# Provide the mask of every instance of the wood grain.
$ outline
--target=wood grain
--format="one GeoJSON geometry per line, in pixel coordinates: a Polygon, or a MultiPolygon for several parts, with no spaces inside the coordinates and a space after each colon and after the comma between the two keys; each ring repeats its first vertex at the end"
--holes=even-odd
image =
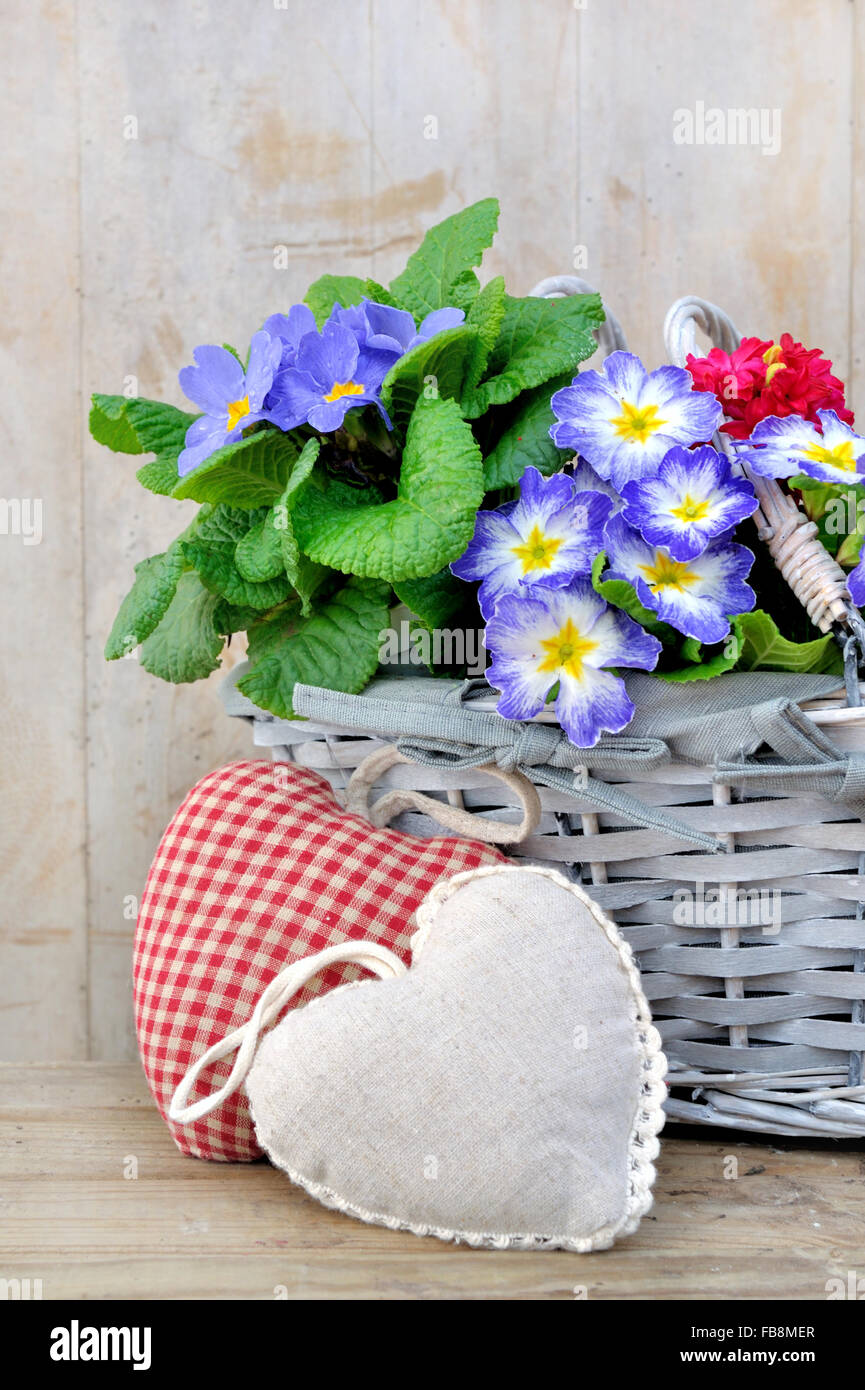
{"type": "MultiPolygon", "coordinates": [[[[200,341],[244,343],[268,313],[289,306],[324,269],[390,278],[427,226],[471,199],[497,192],[502,202],[501,233],[484,269],[523,293],[544,274],[577,271],[604,290],[636,349],[659,361],[663,312],[676,295],[694,291],[727,306],[742,331],[774,335],[786,328],[828,351],[842,375],[851,365],[854,406],[862,386],[864,264],[856,233],[865,202],[862,105],[853,79],[865,77],[865,0],[774,0],[718,6],[713,0],[588,0],[462,0],[290,0],[235,7],[198,0],[117,0],[111,7],[61,0],[25,9],[0,0],[6,24],[0,104],[9,136],[4,142],[2,385],[0,495],[44,499],[45,539],[39,547],[0,534],[0,581],[12,600],[0,632],[4,796],[0,802],[0,867],[3,884],[0,1056],[125,1059],[134,1056],[129,980],[135,907],[158,836],[190,785],[210,768],[253,751],[246,727],[221,715],[212,681],[174,689],[145,674],[133,660],[104,665],[101,648],[135,562],[176,535],[187,509],[143,492],[134,481],[135,460],[110,455],[85,437],[89,392],[133,390],[183,403],[175,375],[200,341]],[[781,110],[781,152],[765,157],[758,147],[674,145],[673,112],[696,105],[781,110]]],[[[226,665],[243,653],[236,639],[226,665]]]]}
{"type": "Polygon", "coordinates": [[[861,1155],[844,1145],[748,1144],[730,1135],[664,1138],[653,1210],[634,1237],[599,1255],[481,1252],[370,1227],[323,1208],[267,1164],[215,1165],[180,1156],[150,1101],[142,1075],[134,1065],[0,1066],[0,1275],[43,1280],[44,1298],[360,1299],[572,1299],[584,1288],[587,1299],[824,1299],[826,1280],[860,1268],[865,1258],[865,1169],[861,1155]],[[138,1177],[123,1177],[134,1158],[138,1177]]]}
{"type": "Polygon", "coordinates": [[[29,7],[6,25],[0,65],[0,119],[2,123],[5,196],[0,207],[0,369],[5,400],[0,415],[0,496],[3,500],[3,531],[0,535],[0,591],[3,595],[3,620],[0,626],[0,876],[3,906],[0,922],[0,1053],[7,1058],[86,1056],[87,1045],[86,963],[87,959],[85,725],[82,649],[84,619],[81,469],[78,152],[75,5],[71,2],[29,7]],[[33,545],[7,527],[7,502],[42,507],[42,539],[33,545]],[[51,81],[36,81],[47,67],[51,81]]]}

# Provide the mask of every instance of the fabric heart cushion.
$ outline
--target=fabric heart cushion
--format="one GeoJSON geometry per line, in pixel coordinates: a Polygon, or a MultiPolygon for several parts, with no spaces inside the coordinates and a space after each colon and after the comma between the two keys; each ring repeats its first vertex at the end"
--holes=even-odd
{"type": "Polygon", "coordinates": [[[629,947],[584,891],[551,870],[496,866],[465,873],[433,889],[417,916],[420,927],[409,972],[394,960],[391,978],[357,983],[286,1016],[263,1038],[245,1082],[259,1140],[274,1163],[322,1203],[372,1223],[482,1246],[592,1251],[634,1230],[650,1204],[667,1069],[629,947]]]}
{"type": "MultiPolygon", "coordinates": [[[[293,765],[253,760],[230,765],[205,777],[189,793],[164,834],[150,871],[138,919],[134,958],[135,1013],[140,1052],[150,1088],[180,1150],[199,1157],[225,1161],[253,1160],[263,1154],[252,1128],[245,1095],[237,1092],[200,1121],[182,1127],[167,1119],[168,1103],[182,1075],[213,1043],[247,1019],[260,993],[284,967],[312,952],[360,938],[380,943],[408,961],[416,909],[433,885],[461,870],[503,862],[498,850],[474,842],[441,837],[427,840],[372,826],[359,816],[343,813],[325,779],[293,765]]],[[[337,962],[306,984],[294,1003],[302,1003],[364,973],[354,964],[337,962]]],[[[206,1077],[206,1090],[229,1075],[228,1064],[217,1061],[206,1077]]]]}

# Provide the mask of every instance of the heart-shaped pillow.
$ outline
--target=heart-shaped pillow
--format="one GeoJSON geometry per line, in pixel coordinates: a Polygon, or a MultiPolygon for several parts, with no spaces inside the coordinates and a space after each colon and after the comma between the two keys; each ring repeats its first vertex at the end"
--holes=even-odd
{"type": "Polygon", "coordinates": [[[580,888],[550,870],[499,866],[463,873],[434,889],[421,909],[411,971],[380,982],[358,982],[285,1017],[263,1040],[245,1082],[259,1141],[275,1164],[320,1201],[366,1221],[479,1246],[592,1250],[634,1230],[649,1207],[663,1111],[665,1063],[631,953],[612,924],[580,888]]]}
{"type": "MultiPolygon", "coordinates": [[[[344,813],[325,779],[298,766],[253,760],[234,764],[206,776],[189,793],[163,836],[150,871],[138,919],[134,960],[135,1013],[142,1063],[155,1100],[166,1120],[170,1098],[191,1064],[247,1017],[261,992],[283,968],[313,952],[361,938],[383,944],[407,961],[416,908],[434,884],[458,871],[504,861],[497,849],[469,841],[440,837],[426,840],[369,825],[360,815],[344,813]]],[[[167,1120],[179,1149],[200,1157],[227,1161],[252,1160],[263,1154],[251,1126],[245,1094],[236,1092],[199,1121],[183,1126],[167,1120]]],[[[295,1002],[301,1003],[359,976],[357,965],[337,960],[304,987],[295,1002]]],[[[226,1079],[229,1067],[219,1060],[207,1077],[208,1085],[226,1079]]]]}

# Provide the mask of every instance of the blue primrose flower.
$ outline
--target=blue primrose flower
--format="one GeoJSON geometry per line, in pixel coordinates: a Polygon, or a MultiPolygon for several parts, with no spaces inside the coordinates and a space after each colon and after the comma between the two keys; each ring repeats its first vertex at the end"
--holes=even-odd
{"type": "Polygon", "coordinates": [[[361,344],[355,330],[331,318],[319,332],[309,331],[300,338],[293,365],[280,369],[268,400],[268,406],[276,423],[285,431],[307,422],[321,432],[333,432],[341,426],[349,409],[369,404],[377,406],[389,430],[392,425],[379,397],[379,388],[395,358],[393,353],[380,351],[361,344]]]}
{"type": "Polygon", "coordinates": [[[609,479],[620,492],[628,481],[655,475],[665,454],[675,445],[687,445],[708,440],[721,420],[722,408],[712,393],[694,390],[690,374],[684,369],[666,365],[649,373],[636,355],[617,350],[607,358],[600,371],[588,370],[575,377],[572,385],[553,394],[551,405],[558,422],[549,429],[552,439],[560,448],[574,448],[603,479],[609,479]]]}
{"type": "Polygon", "coordinates": [[[676,560],[668,549],[649,542],[620,515],[609,520],[605,533],[605,544],[610,566],[605,578],[624,579],[632,584],[641,603],[681,633],[708,644],[722,641],[730,631],[729,617],[752,609],[757,601],[754,592],[745,580],[755,559],[752,552],[742,545],[722,540],[713,542],[695,559],[676,560]]]}
{"type": "Polygon", "coordinates": [[[464,311],[450,307],[432,311],[416,327],[414,317],[408,312],[364,298],[360,305],[342,309],[336,305],[331,317],[346,324],[358,334],[359,341],[369,348],[392,353],[395,359],[439,333],[461,325],[466,317],[464,311]]]}
{"type": "Polygon", "coordinates": [[[183,392],[204,412],[190,427],[185,438],[185,447],[178,457],[178,476],[185,476],[219,448],[239,440],[247,427],[258,421],[271,418],[264,405],[282,356],[282,343],[263,330],[253,336],[246,370],[232,353],[222,347],[209,345],[196,347],[193,354],[196,365],[183,368],[178,375],[183,392]]]}
{"type": "Polygon", "coordinates": [[[657,477],[626,483],[622,491],[625,521],[640,531],[645,540],[656,546],[665,547],[676,561],[686,561],[700,555],[714,539],[731,530],[754,511],[758,505],[753,486],[747,479],[733,475],[728,460],[709,445],[691,451],[677,445],[664,456],[657,477]]]}
{"type": "Polygon", "coordinates": [[[608,497],[596,491],[576,492],[571,478],[561,473],[546,479],[534,467],[527,467],[520,482],[520,498],[492,511],[480,511],[477,515],[474,536],[463,556],[449,566],[453,574],[467,581],[481,580],[478,596],[483,617],[490,618],[504,594],[520,594],[536,587],[555,588],[567,585],[579,573],[588,573],[595,555],[603,548],[603,530],[613,505],[608,497]]]}
{"type": "Polygon", "coordinates": [[[316,331],[316,322],[311,309],[303,302],[290,307],[288,314],[273,314],[264,322],[263,329],[274,337],[279,339],[282,345],[281,368],[293,366],[296,358],[297,349],[301,339],[307,333],[316,331]]]}
{"type": "Polygon", "coordinates": [[[603,732],[617,733],[629,723],[635,711],[622,680],[604,667],[634,667],[650,671],[655,666],[662,645],[622,611],[609,607],[593,588],[590,579],[581,576],[562,589],[535,588],[524,595],[509,594],[502,598],[486,628],[485,644],[494,658],[485,675],[492,686],[502,692],[496,709],[507,718],[528,719],[541,712],[549,692],[558,683],[555,714],[570,740],[579,747],[593,747],[603,732]]]}
{"type": "Polygon", "coordinates": [[[865,438],[857,434],[832,410],[817,410],[820,428],[799,416],[768,417],[757,424],[749,440],[738,446],[738,455],[757,475],[776,478],[786,478],[800,472],[828,483],[855,483],[861,481],[865,468],[865,438]]]}

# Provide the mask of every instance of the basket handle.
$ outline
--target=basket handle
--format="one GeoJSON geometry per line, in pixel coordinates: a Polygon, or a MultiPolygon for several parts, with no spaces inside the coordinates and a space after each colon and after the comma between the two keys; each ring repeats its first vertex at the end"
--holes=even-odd
{"type": "Polygon", "coordinates": [[[536,831],[541,818],[541,804],[537,789],[522,773],[505,771],[494,764],[483,764],[477,769],[497,779],[514,793],[522,812],[522,819],[515,824],[473,814],[460,805],[445,803],[423,793],[407,788],[388,790],[374,805],[370,806],[370,795],[377,782],[389,769],[399,764],[413,765],[411,759],[399,751],[395,744],[387,743],[364,758],[352,775],[345,793],[345,811],[359,815],[380,829],[403,811],[414,810],[424,813],[448,831],[474,840],[495,844],[520,844],[536,831]]]}
{"type": "MultiPolygon", "coordinates": [[[[846,573],[820,542],[816,523],[810,521],[775,479],[765,478],[753,473],[736,455],[726,435],[717,432],[714,443],[753,484],[760,505],[755,517],[760,539],[766,542],[775,564],[816,627],[823,632],[829,632],[835,624],[844,629],[846,637],[854,637],[860,642],[865,633],[865,625],[849,599],[846,573]]],[[[676,301],[667,313],[664,326],[664,337],[667,356],[676,366],[685,367],[688,353],[699,354],[696,335],[698,329],[723,351],[732,352],[742,341],[731,320],[716,306],[695,296],[687,296],[676,301]]]]}

